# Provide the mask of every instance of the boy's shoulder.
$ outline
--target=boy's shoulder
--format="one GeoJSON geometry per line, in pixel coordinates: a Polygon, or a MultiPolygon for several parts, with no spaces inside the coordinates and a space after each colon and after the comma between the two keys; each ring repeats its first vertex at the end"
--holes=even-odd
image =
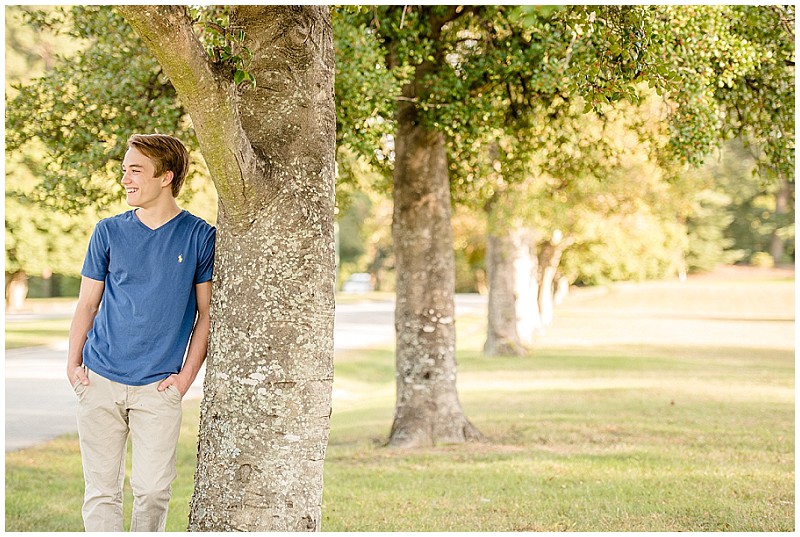
{"type": "Polygon", "coordinates": [[[103,218],[95,225],[99,228],[111,228],[117,226],[122,225],[131,221],[133,213],[133,211],[125,211],[125,212],[115,215],[108,217],[103,218]]]}
{"type": "Polygon", "coordinates": [[[185,209],[184,208],[183,212],[186,218],[195,223],[210,227],[214,227],[204,219],[198,216],[197,216],[185,209]]]}
{"type": "Polygon", "coordinates": [[[207,222],[206,220],[191,213],[187,210],[183,210],[184,214],[183,219],[184,225],[188,225],[194,227],[198,229],[202,232],[208,234],[212,234],[216,232],[216,228],[207,222]]]}

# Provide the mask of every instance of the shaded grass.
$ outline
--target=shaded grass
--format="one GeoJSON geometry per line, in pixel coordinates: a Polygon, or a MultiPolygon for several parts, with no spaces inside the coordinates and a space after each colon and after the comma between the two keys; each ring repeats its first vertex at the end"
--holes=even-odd
{"type": "MultiPolygon", "coordinates": [[[[394,400],[394,355],[390,348],[337,354],[330,442],[324,470],[323,530],[332,531],[794,531],[794,339],[753,340],[749,346],[733,345],[724,337],[713,346],[693,337],[708,325],[697,325],[697,332],[676,332],[670,345],[645,341],[580,346],[565,344],[565,338],[543,338],[530,357],[482,357],[484,320],[478,316],[458,318],[459,395],[468,417],[490,440],[485,443],[406,450],[384,448],[392,420],[394,400]]],[[[80,530],[81,472],[75,437],[66,437],[37,448],[6,454],[6,522],[8,531],[80,530]]],[[[656,285],[626,289],[624,302],[615,293],[564,306],[560,319],[569,324],[580,318],[579,332],[625,331],[634,310],[652,306],[657,298],[668,296],[672,316],[683,305],[695,314],[699,304],[690,287],[656,285]],[[613,312],[596,317],[585,313],[591,309],[613,312]]],[[[732,293],[728,285],[718,285],[720,306],[713,306],[713,293],[703,298],[703,315],[694,319],[737,335],[739,319],[760,317],[759,325],[780,326],[793,315],[785,309],[785,294],[794,292],[792,282],[764,282],[776,290],[772,304],[761,304],[748,315],[743,303],[761,300],[765,287],[747,283],[748,292],[732,293]],[[722,322],[720,311],[742,310],[722,322]]],[[[186,527],[196,453],[198,402],[187,402],[168,530],[179,531],[186,527]]],[[[130,492],[126,488],[126,525],[130,511],[130,492]]],[[[553,326],[556,335],[570,326],[553,326]]]]}

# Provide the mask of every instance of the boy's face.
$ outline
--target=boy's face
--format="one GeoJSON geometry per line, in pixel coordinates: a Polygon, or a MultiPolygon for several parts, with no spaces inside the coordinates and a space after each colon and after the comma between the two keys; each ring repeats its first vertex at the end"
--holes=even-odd
{"type": "Polygon", "coordinates": [[[133,207],[140,207],[146,209],[154,205],[159,198],[164,195],[171,195],[171,185],[172,171],[167,171],[160,177],[154,177],[155,165],[151,160],[134,147],[130,147],[126,153],[122,164],[123,174],[121,181],[126,193],[126,202],[133,207]]]}

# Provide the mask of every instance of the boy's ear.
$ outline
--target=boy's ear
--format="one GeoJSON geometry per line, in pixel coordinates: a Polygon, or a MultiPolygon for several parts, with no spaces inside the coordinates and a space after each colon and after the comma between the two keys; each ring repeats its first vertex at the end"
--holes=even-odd
{"type": "Polygon", "coordinates": [[[162,177],[161,183],[163,188],[171,183],[174,176],[174,174],[171,170],[166,172],[165,172],[162,177]]]}

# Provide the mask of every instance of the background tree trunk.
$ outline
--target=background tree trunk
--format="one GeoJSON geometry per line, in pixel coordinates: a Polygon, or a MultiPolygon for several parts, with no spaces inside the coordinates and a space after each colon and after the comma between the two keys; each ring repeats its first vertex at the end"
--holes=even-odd
{"type": "Polygon", "coordinates": [[[503,231],[490,233],[487,237],[486,250],[486,264],[489,292],[488,298],[487,337],[484,347],[484,354],[488,356],[504,355],[509,356],[525,354],[517,329],[516,298],[515,250],[511,234],[503,231]]]}
{"type": "Polygon", "coordinates": [[[28,278],[26,272],[19,270],[13,273],[6,274],[6,283],[5,287],[6,307],[6,311],[15,311],[23,309],[28,292],[28,278]]]}
{"type": "Polygon", "coordinates": [[[518,335],[523,346],[531,346],[534,342],[535,333],[543,327],[538,305],[539,286],[538,279],[538,257],[535,250],[537,232],[530,228],[517,228],[515,232],[515,243],[517,247],[517,253],[515,261],[516,289],[516,323],[518,335]]]}
{"type": "Polygon", "coordinates": [[[534,331],[540,326],[539,310],[537,302],[538,290],[537,270],[538,259],[531,251],[535,244],[533,231],[527,228],[511,225],[507,222],[498,222],[492,213],[496,209],[493,203],[489,217],[489,226],[490,232],[487,238],[486,263],[489,285],[487,339],[484,346],[484,353],[489,356],[504,355],[523,355],[527,353],[525,346],[532,344],[534,331]]]}
{"type": "Polygon", "coordinates": [[[568,246],[572,244],[572,239],[563,237],[560,231],[556,231],[550,240],[543,243],[539,252],[539,293],[538,302],[542,325],[546,327],[552,324],[554,312],[554,297],[555,291],[554,286],[562,254],[568,246]]]}
{"type": "Polygon", "coordinates": [[[447,161],[443,135],[429,131],[419,124],[414,105],[407,101],[399,105],[394,176],[394,200],[393,231],[397,273],[395,322],[396,336],[396,370],[397,396],[394,419],[389,442],[391,446],[408,447],[441,443],[457,443],[480,438],[480,434],[466,418],[457,395],[456,379],[454,308],[455,265],[450,217],[450,197],[447,161]]]}
{"type": "Polygon", "coordinates": [[[212,324],[201,412],[197,469],[189,523],[190,530],[223,531],[289,531],[321,529],[322,468],[328,439],[331,408],[335,265],[333,216],[335,120],[333,93],[333,47],[330,15],[327,6],[233,6],[230,23],[245,30],[245,44],[255,56],[249,69],[259,83],[255,89],[234,87],[231,70],[209,62],[193,31],[184,7],[145,6],[120,8],[162,64],[190,115],[220,198],[212,305],[212,324]]]}
{"type": "Polygon", "coordinates": [[[570,286],[569,279],[563,275],[558,275],[556,283],[554,297],[554,305],[557,306],[562,304],[569,294],[570,286]]]}

